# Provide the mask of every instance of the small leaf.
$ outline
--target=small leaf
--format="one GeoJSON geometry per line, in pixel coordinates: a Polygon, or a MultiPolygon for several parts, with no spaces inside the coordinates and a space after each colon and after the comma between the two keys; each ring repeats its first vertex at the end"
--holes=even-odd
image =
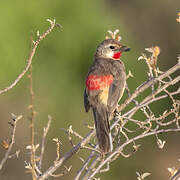
{"type": "Polygon", "coordinates": [[[35,147],[35,151],[38,149],[39,145],[40,144],[36,144],[35,147]]]}
{"type": "Polygon", "coordinates": [[[148,176],[152,174],[147,172],[141,175],[142,179],[143,179],[148,176]]]}
{"type": "Polygon", "coordinates": [[[30,145],[26,146],[26,149],[32,149],[32,147],[33,146],[30,145]]]}
{"type": "Polygon", "coordinates": [[[137,176],[140,177],[141,176],[139,172],[136,172],[137,176]]]}
{"type": "Polygon", "coordinates": [[[52,139],[54,142],[58,142],[58,138],[54,138],[52,139]]]}
{"type": "Polygon", "coordinates": [[[178,170],[174,167],[170,168],[167,168],[171,175],[171,177],[175,175],[177,171],[178,170]]]}
{"type": "Polygon", "coordinates": [[[25,167],[26,169],[30,169],[31,171],[32,167],[31,164],[25,161],[25,167]]]}
{"type": "Polygon", "coordinates": [[[149,48],[145,48],[145,50],[151,53],[153,53],[153,47],[149,48]]]}
{"type": "Polygon", "coordinates": [[[119,33],[119,29],[116,29],[114,32],[115,35],[119,33]]]}
{"type": "Polygon", "coordinates": [[[163,113],[163,116],[165,116],[167,112],[167,111],[166,109],[163,113]]]}
{"type": "Polygon", "coordinates": [[[4,149],[8,149],[9,148],[9,144],[6,140],[2,140],[1,144],[4,149]]]}
{"type": "Polygon", "coordinates": [[[141,145],[139,144],[137,145],[133,145],[134,150],[137,151],[141,145]]]}
{"type": "Polygon", "coordinates": [[[137,176],[138,176],[137,179],[140,180],[144,180],[148,175],[149,177],[150,173],[146,172],[141,175],[139,172],[136,172],[137,176]]]}
{"type": "Polygon", "coordinates": [[[145,58],[143,56],[142,57],[141,55],[138,59],[138,61],[145,58]]]}
{"type": "Polygon", "coordinates": [[[161,139],[157,139],[157,144],[160,149],[163,149],[164,145],[165,145],[166,141],[162,141],[161,139]]]}

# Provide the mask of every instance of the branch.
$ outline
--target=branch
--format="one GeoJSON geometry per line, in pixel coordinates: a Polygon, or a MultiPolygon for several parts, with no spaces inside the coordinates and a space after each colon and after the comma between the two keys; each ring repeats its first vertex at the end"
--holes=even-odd
{"type": "Polygon", "coordinates": [[[21,115],[19,116],[18,116],[13,119],[13,123],[9,123],[13,126],[12,136],[11,139],[11,143],[9,144],[7,152],[6,151],[5,155],[0,164],[0,170],[1,170],[4,164],[10,156],[10,153],[15,142],[15,137],[16,131],[17,123],[22,117],[22,115],[21,115]]]}
{"type": "Polygon", "coordinates": [[[44,132],[42,138],[41,150],[39,164],[39,169],[43,168],[42,167],[42,163],[45,147],[45,141],[48,131],[49,130],[52,119],[51,116],[48,116],[48,120],[49,118],[47,125],[47,127],[44,127],[44,132]]]}
{"type": "MultiPolygon", "coordinates": [[[[180,81],[180,76],[179,76],[177,77],[171,81],[155,91],[144,99],[143,101],[133,108],[127,113],[125,115],[129,117],[133,115],[137,110],[153,102],[158,99],[162,99],[157,97],[156,100],[154,97],[161,92],[171,85],[172,85],[180,81]]],[[[180,93],[179,89],[175,94],[176,94],[180,93]]],[[[166,96],[167,98],[167,95],[166,96]]]]}
{"type": "Polygon", "coordinates": [[[170,69],[159,76],[148,81],[147,81],[141,85],[137,88],[136,89],[134,93],[122,104],[118,107],[118,111],[122,111],[127,105],[141,93],[154,84],[159,81],[167,77],[171,74],[172,74],[179,69],[180,69],[180,59],[179,59],[177,64],[171,68],[170,69]]]}
{"type": "Polygon", "coordinates": [[[163,129],[161,130],[150,132],[146,134],[142,134],[138,136],[136,136],[136,137],[129,140],[125,143],[124,144],[117,147],[114,151],[115,152],[113,152],[107,156],[108,157],[97,166],[99,167],[96,167],[95,171],[89,176],[87,180],[89,180],[95,176],[95,174],[97,174],[100,170],[107,162],[111,161],[112,158],[117,155],[122,151],[124,147],[131,143],[132,143],[136,140],[141,139],[145,137],[157,134],[168,132],[179,132],[180,130],[180,129],[163,129]]]}
{"type": "Polygon", "coordinates": [[[95,130],[93,130],[89,133],[88,133],[86,137],[78,144],[68,152],[53,165],[47,170],[39,177],[36,179],[41,180],[43,180],[50,176],[52,175],[50,174],[53,174],[64,162],[65,161],[68,159],[74,154],[82,147],[90,141],[91,137],[93,137],[95,134],[95,130]]]}
{"type": "Polygon", "coordinates": [[[31,112],[30,122],[31,134],[31,158],[32,172],[32,176],[33,180],[36,180],[36,175],[37,177],[36,173],[35,169],[36,169],[35,151],[36,151],[35,144],[35,131],[34,133],[35,129],[34,124],[36,113],[34,107],[34,95],[33,86],[32,71],[32,63],[30,66],[29,72],[30,71],[29,75],[30,85],[29,89],[30,93],[31,105],[30,103],[29,108],[31,112]]]}
{"type": "Polygon", "coordinates": [[[14,82],[7,87],[1,90],[0,89],[0,94],[2,94],[8,91],[14,87],[23,77],[29,69],[32,63],[32,60],[35,54],[37,48],[40,42],[41,41],[53,30],[55,26],[57,26],[56,22],[55,24],[55,19],[52,21],[48,19],[46,20],[51,23],[49,24],[51,25],[47,31],[41,35],[39,35],[39,31],[37,32],[38,38],[35,42],[33,40],[33,45],[34,45],[32,50],[27,60],[27,63],[24,69],[23,70],[14,81],[14,82]]]}
{"type": "MultiPolygon", "coordinates": [[[[87,167],[88,164],[95,155],[96,154],[95,151],[92,151],[90,155],[84,163],[82,167],[82,168],[79,169],[75,178],[74,179],[74,180],[78,180],[83,172],[87,167]]],[[[97,147],[97,146],[96,145],[96,147],[97,147]]]]}
{"type": "MultiPolygon", "coordinates": [[[[48,169],[40,176],[36,179],[40,180],[43,180],[50,176],[67,160],[86,144],[89,143],[90,139],[95,135],[95,130],[92,130],[81,142],[74,147],[62,157],[54,164],[48,169]]],[[[141,93],[154,84],[163,79],[167,77],[171,74],[178,70],[180,67],[180,59],[177,64],[170,69],[159,76],[148,81],[139,86],[131,96],[121,105],[118,108],[119,111],[123,109],[141,93]]],[[[166,84],[155,91],[150,95],[145,98],[145,100],[140,103],[135,105],[133,112],[137,111],[139,109],[148,104],[148,102],[153,102],[151,99],[157,94],[162,91],[167,87],[175,83],[177,83],[180,79],[180,77],[176,77],[175,79],[166,84]]],[[[77,180],[79,179],[82,173],[86,168],[91,159],[94,157],[94,151],[93,149],[91,154],[88,158],[83,165],[83,166],[78,172],[75,178],[77,180]]],[[[91,165],[83,178],[85,178],[91,174],[90,170],[96,166],[96,165],[98,161],[99,163],[100,159],[97,155],[97,157],[93,162],[91,165]]],[[[114,123],[112,124],[111,129],[112,130],[119,123],[120,119],[116,119],[114,123]]],[[[122,118],[128,117],[128,115],[132,114],[132,113],[131,109],[130,111],[123,114],[122,118]]],[[[137,136],[136,138],[129,140],[126,141],[130,143],[133,141],[137,139],[142,138],[141,136],[137,136]]],[[[156,131],[156,132],[157,133],[164,132],[168,132],[168,130],[164,131],[165,130],[159,130],[161,131],[156,131]]],[[[143,136],[144,137],[148,135],[152,135],[155,134],[155,133],[151,132],[143,136]]],[[[159,99],[163,98],[168,97],[168,95],[164,95],[159,99]]],[[[115,153],[113,156],[117,154],[116,150],[112,152],[115,153]]],[[[146,127],[147,131],[150,129],[146,127]]],[[[125,124],[126,120],[122,123],[125,124]]],[[[177,95],[177,92],[173,93],[177,95]]],[[[92,176],[93,177],[98,171],[92,176]]],[[[175,131],[179,131],[179,128],[178,130],[175,131]]],[[[128,144],[123,144],[126,145],[128,144]]]]}

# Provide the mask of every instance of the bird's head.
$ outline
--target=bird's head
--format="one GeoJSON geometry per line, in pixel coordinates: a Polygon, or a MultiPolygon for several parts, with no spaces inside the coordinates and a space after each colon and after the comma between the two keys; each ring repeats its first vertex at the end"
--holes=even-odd
{"type": "Polygon", "coordinates": [[[96,58],[99,57],[114,59],[115,60],[119,60],[121,56],[122,53],[125,52],[130,51],[130,48],[127,47],[122,45],[118,40],[114,39],[107,39],[103,41],[97,48],[95,55],[96,58]]]}

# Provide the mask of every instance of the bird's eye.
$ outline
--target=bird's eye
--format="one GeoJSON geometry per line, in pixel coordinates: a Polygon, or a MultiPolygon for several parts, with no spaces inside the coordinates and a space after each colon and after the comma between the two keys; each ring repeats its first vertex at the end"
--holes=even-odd
{"type": "Polygon", "coordinates": [[[115,46],[110,45],[112,46],[108,47],[111,49],[115,49],[115,46]]]}

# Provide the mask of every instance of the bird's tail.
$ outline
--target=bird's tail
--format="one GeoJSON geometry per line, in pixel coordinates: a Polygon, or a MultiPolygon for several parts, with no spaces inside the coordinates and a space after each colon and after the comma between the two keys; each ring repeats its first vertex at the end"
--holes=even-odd
{"type": "Polygon", "coordinates": [[[95,121],[96,133],[100,150],[104,153],[112,152],[113,148],[112,138],[110,130],[109,120],[109,116],[107,110],[105,108],[101,107],[99,108],[94,108],[93,111],[95,121]]]}

